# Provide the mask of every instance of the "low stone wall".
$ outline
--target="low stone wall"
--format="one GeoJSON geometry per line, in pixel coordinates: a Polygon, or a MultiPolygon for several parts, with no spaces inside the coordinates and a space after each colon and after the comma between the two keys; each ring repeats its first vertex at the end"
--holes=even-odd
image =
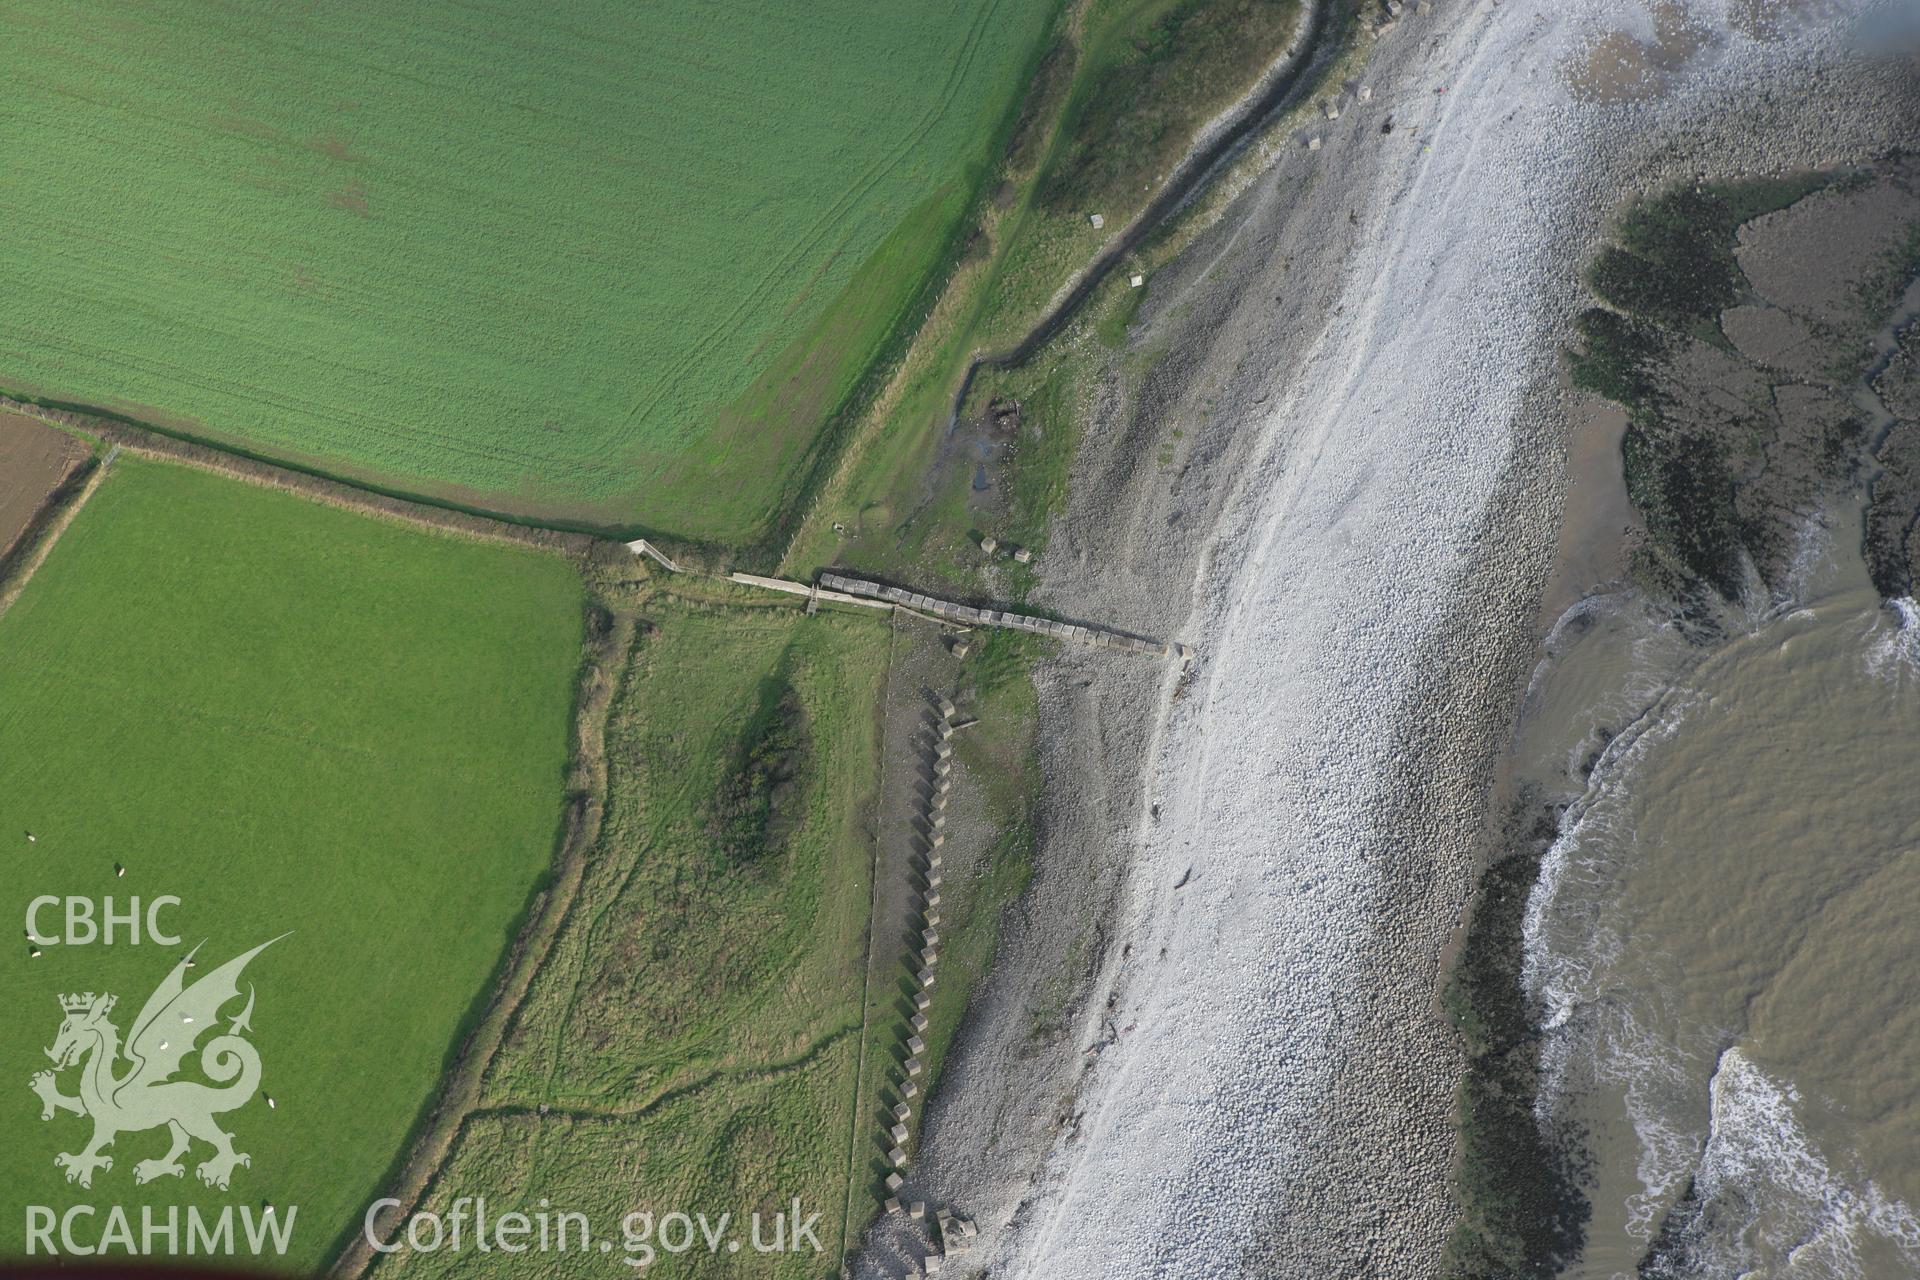
{"type": "Polygon", "coordinates": [[[846,594],[890,603],[964,625],[1007,627],[1094,647],[1113,649],[1156,657],[1191,658],[1192,652],[1186,645],[1150,640],[1103,628],[1068,623],[1012,612],[967,606],[899,588],[825,572],[819,577],[820,586],[846,594]]]}

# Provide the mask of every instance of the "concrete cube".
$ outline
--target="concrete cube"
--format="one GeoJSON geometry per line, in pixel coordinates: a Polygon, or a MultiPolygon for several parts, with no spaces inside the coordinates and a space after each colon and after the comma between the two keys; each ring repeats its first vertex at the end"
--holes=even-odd
{"type": "Polygon", "coordinates": [[[924,993],[916,993],[913,998],[913,1002],[916,1009],[924,1012],[931,1004],[930,998],[924,993]]]}
{"type": "Polygon", "coordinates": [[[916,1078],[923,1072],[923,1065],[918,1057],[909,1057],[903,1064],[904,1070],[909,1078],[916,1078]]]}
{"type": "Polygon", "coordinates": [[[910,1217],[914,1220],[924,1220],[926,1213],[926,1206],[924,1202],[914,1201],[909,1205],[908,1212],[910,1217]]]}
{"type": "MultiPolygon", "coordinates": [[[[891,1214],[899,1212],[902,1206],[900,1200],[896,1197],[889,1196],[883,1203],[883,1212],[887,1214],[891,1214]]],[[[890,1179],[899,1175],[889,1175],[890,1179]]]]}
{"type": "Polygon", "coordinates": [[[896,1167],[904,1167],[908,1161],[907,1153],[897,1145],[887,1153],[888,1161],[896,1167]]]}
{"type": "Polygon", "coordinates": [[[916,1033],[923,1033],[928,1029],[929,1021],[924,1013],[915,1013],[910,1019],[910,1025],[916,1033]]]}
{"type": "Polygon", "coordinates": [[[896,1104],[892,1109],[891,1113],[896,1121],[904,1122],[910,1119],[912,1112],[911,1106],[903,1102],[896,1104]]]}
{"type": "Polygon", "coordinates": [[[908,1141],[909,1131],[906,1125],[895,1123],[890,1130],[890,1136],[896,1145],[903,1145],[908,1141]]]}
{"type": "Polygon", "coordinates": [[[925,1042],[918,1034],[909,1037],[906,1043],[909,1052],[917,1056],[925,1051],[925,1042]]]}
{"type": "Polygon", "coordinates": [[[907,1080],[900,1085],[899,1090],[902,1096],[909,1099],[916,1098],[919,1093],[919,1086],[913,1080],[907,1080]]]}
{"type": "Polygon", "coordinates": [[[900,1174],[896,1172],[890,1172],[884,1180],[884,1184],[889,1191],[898,1191],[903,1184],[904,1180],[900,1174]]]}

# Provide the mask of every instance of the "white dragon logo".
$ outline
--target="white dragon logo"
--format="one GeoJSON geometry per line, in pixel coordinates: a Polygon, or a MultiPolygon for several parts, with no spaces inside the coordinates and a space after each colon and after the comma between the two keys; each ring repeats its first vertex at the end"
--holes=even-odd
{"type": "Polygon", "coordinates": [[[151,995],[132,1025],[123,1053],[130,1066],[122,1075],[114,1071],[123,1054],[118,1030],[108,1019],[117,997],[89,992],[59,997],[65,1018],[48,1055],[56,1067],[35,1073],[29,1085],[43,1102],[42,1121],[62,1111],[93,1118],[94,1135],[82,1151],[55,1156],[68,1181],[90,1188],[95,1169],[111,1171],[112,1158],[101,1153],[120,1134],[167,1126],[173,1144],[164,1157],[139,1161],[134,1170],[136,1184],[184,1174],[180,1160],[195,1138],[212,1146],[215,1153],[195,1170],[202,1183],[225,1190],[235,1166],[250,1165],[250,1156],[233,1150],[232,1139],[213,1119],[250,1101],[259,1086],[262,1065],[257,1049],[241,1035],[249,1030],[255,995],[249,983],[246,1007],[230,1021],[227,1032],[210,1039],[200,1051],[200,1071],[222,1088],[173,1078],[202,1035],[216,1027],[220,1008],[239,995],[238,980],[244,966],[277,938],[240,955],[187,987],[184,976],[194,963],[191,951],[151,995]],[[77,1097],[59,1093],[55,1074],[83,1061],[77,1097]]]}

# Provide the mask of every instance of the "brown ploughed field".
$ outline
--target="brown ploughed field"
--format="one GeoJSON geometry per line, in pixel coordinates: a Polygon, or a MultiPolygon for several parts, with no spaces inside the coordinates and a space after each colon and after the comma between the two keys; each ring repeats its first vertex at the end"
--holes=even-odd
{"type": "Polygon", "coordinates": [[[23,415],[0,412],[0,557],[10,551],[50,495],[87,456],[86,446],[75,438],[23,415]]]}

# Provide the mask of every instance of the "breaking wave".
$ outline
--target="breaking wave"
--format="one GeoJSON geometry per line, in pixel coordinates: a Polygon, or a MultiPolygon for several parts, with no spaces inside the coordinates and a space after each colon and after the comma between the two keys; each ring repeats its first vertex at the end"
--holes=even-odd
{"type": "Polygon", "coordinates": [[[1737,1047],[1722,1053],[1710,1082],[1710,1121],[1692,1189],[1642,1272],[1651,1278],[1765,1275],[1813,1280],[1846,1280],[1866,1274],[1862,1254],[1870,1248],[1889,1254],[1910,1272],[1920,1272],[1920,1220],[1906,1203],[1888,1198],[1871,1179],[1838,1171],[1811,1142],[1798,1116],[1802,1098],[1792,1084],[1770,1078],[1737,1047]]]}
{"type": "Polygon", "coordinates": [[[1920,605],[1909,595],[1888,600],[1886,608],[1875,620],[1866,639],[1864,661],[1869,674],[1884,680],[1903,681],[1920,678],[1920,605]]]}

